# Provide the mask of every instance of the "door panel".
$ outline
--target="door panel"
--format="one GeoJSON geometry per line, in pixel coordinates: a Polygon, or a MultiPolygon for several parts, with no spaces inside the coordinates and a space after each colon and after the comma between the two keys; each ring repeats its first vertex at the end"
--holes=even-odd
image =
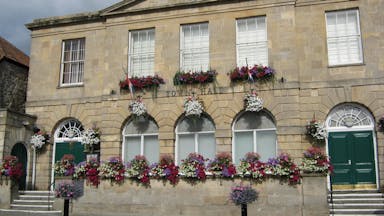
{"type": "Polygon", "coordinates": [[[374,152],[372,130],[359,132],[333,132],[329,133],[329,138],[328,142],[331,161],[334,166],[334,174],[331,178],[333,184],[341,185],[346,184],[375,184],[376,180],[374,152]]]}
{"type": "Polygon", "coordinates": [[[11,153],[11,155],[16,156],[18,159],[19,163],[21,163],[22,164],[23,174],[19,180],[18,182],[19,186],[19,190],[25,190],[26,188],[26,180],[27,162],[27,151],[24,145],[20,143],[18,143],[12,148],[11,153]]]}
{"type": "Polygon", "coordinates": [[[67,143],[69,142],[64,142],[62,143],[56,143],[55,158],[54,160],[55,162],[60,160],[64,154],[70,154],[74,155],[76,164],[80,162],[85,161],[86,157],[85,152],[84,154],[84,149],[81,143],[79,142],[75,142],[67,143]]]}

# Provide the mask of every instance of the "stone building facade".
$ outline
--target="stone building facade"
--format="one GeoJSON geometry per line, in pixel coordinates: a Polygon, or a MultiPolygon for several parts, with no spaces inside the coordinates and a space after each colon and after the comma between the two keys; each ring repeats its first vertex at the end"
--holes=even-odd
{"type": "MultiPolygon", "coordinates": [[[[337,164],[340,157],[348,164],[357,164],[358,146],[354,150],[352,158],[329,149],[329,143],[342,142],[360,142],[356,135],[368,136],[368,146],[371,167],[361,168],[371,174],[372,179],[350,182],[346,184],[381,188],[383,183],[383,135],[375,125],[384,112],[384,79],[382,75],[384,68],[383,32],[382,25],[384,5],[381,0],[288,0],[195,1],[177,0],[157,1],[153,0],[139,1],[126,0],[103,10],[96,12],[35,20],[26,26],[32,31],[31,57],[26,109],[27,113],[38,116],[37,125],[51,134],[53,143],[45,154],[40,154],[37,163],[37,183],[40,188],[45,188],[52,177],[52,164],[55,160],[56,148],[64,143],[80,141],[74,136],[59,136],[73,122],[80,125],[73,127],[79,130],[96,126],[102,131],[100,154],[102,160],[114,155],[129,159],[129,138],[124,133],[133,118],[128,108],[132,98],[129,91],[120,90],[119,81],[125,79],[125,68],[134,72],[132,47],[134,34],[138,32],[151,31],[154,39],[151,73],[161,76],[166,82],[155,91],[149,90],[135,91],[135,95],[141,95],[151,119],[157,127],[156,136],[159,150],[156,154],[171,154],[180,158],[183,138],[178,128],[185,118],[183,107],[185,98],[194,92],[204,104],[206,120],[213,125],[214,153],[229,152],[234,154],[236,130],[235,125],[245,114],[243,97],[247,93],[255,90],[264,102],[264,114],[274,125],[276,149],[274,153],[287,152],[297,160],[302,157],[302,152],[312,145],[305,134],[305,126],[313,117],[326,123],[329,138],[322,146],[337,164]],[[260,18],[265,27],[266,45],[264,60],[276,72],[275,81],[266,83],[252,82],[231,83],[228,73],[238,66],[237,35],[240,20],[260,18]],[[198,23],[200,29],[207,28],[208,39],[208,66],[218,72],[215,82],[203,85],[195,84],[174,86],[173,76],[187,64],[179,60],[185,57],[181,52],[181,38],[185,36],[184,27],[198,23]],[[74,83],[66,74],[66,46],[70,43],[77,43],[80,48],[82,75],[76,75],[74,83]],[[351,43],[346,42],[330,28],[343,22],[352,29],[351,43]],[[337,138],[333,135],[347,135],[355,138],[337,138]],[[336,34],[340,38],[332,39],[332,34],[336,34]],[[355,134],[362,131],[368,134],[355,134]]],[[[352,168],[354,173],[359,176],[358,168],[352,168]]],[[[141,153],[148,151],[141,146],[141,153]]]]}

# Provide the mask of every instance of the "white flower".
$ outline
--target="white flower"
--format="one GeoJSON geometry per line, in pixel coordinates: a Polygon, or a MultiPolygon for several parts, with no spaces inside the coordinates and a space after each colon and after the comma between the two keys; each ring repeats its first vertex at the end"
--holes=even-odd
{"type": "Polygon", "coordinates": [[[45,140],[46,141],[44,136],[40,134],[36,134],[32,136],[30,142],[31,143],[33,148],[38,149],[39,149],[45,144],[45,140]]]}
{"type": "Polygon", "coordinates": [[[133,102],[129,105],[129,110],[130,108],[131,113],[137,116],[140,116],[146,114],[147,110],[144,103],[142,102],[141,98],[139,98],[133,102]]]}
{"type": "Polygon", "coordinates": [[[327,138],[327,133],[326,128],[324,123],[319,122],[315,121],[316,122],[308,123],[310,125],[311,123],[313,128],[314,126],[316,130],[311,131],[310,134],[312,137],[318,140],[323,140],[327,138]]]}
{"type": "Polygon", "coordinates": [[[99,135],[95,130],[91,129],[88,129],[84,131],[83,130],[81,142],[84,145],[95,145],[100,143],[99,135]]]}
{"type": "Polygon", "coordinates": [[[202,105],[194,96],[190,97],[192,96],[188,97],[187,97],[184,103],[184,108],[185,116],[189,116],[193,115],[200,116],[204,110],[202,105]]]}
{"type": "Polygon", "coordinates": [[[244,99],[245,101],[245,110],[248,111],[254,112],[258,112],[263,109],[263,100],[254,93],[250,93],[252,94],[246,94],[244,99]]]}

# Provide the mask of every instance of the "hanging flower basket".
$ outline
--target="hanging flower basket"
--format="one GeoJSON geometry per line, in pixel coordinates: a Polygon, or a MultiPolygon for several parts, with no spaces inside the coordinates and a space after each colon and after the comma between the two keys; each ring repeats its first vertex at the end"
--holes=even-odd
{"type": "Polygon", "coordinates": [[[93,153],[93,152],[96,147],[96,146],[100,144],[100,133],[98,128],[90,128],[82,132],[81,143],[84,147],[84,152],[88,153],[93,153]]]}
{"type": "Polygon", "coordinates": [[[245,66],[236,68],[228,74],[232,83],[238,82],[250,81],[253,82],[265,82],[274,81],[275,75],[275,71],[271,67],[259,65],[255,65],[252,67],[245,66]]]}
{"type": "Polygon", "coordinates": [[[32,148],[38,150],[42,148],[47,142],[48,144],[49,136],[50,135],[43,133],[40,132],[36,133],[31,137],[30,141],[32,148]]]}
{"type": "Polygon", "coordinates": [[[218,73],[214,70],[209,70],[205,72],[188,72],[180,71],[176,72],[176,73],[173,79],[174,85],[196,84],[202,84],[211,83],[215,81],[217,74],[218,73]]]}
{"type": "Polygon", "coordinates": [[[130,103],[129,108],[130,112],[137,117],[141,116],[145,116],[147,113],[147,109],[144,103],[141,96],[138,96],[135,101],[134,101],[130,103]]]}
{"type": "Polygon", "coordinates": [[[384,132],[384,116],[383,116],[378,120],[377,125],[379,131],[384,132]]]}
{"type": "Polygon", "coordinates": [[[251,92],[253,93],[246,94],[244,98],[244,103],[245,109],[246,111],[257,112],[261,111],[263,108],[263,100],[258,96],[256,92],[251,92]]]}
{"type": "Polygon", "coordinates": [[[202,103],[193,95],[194,96],[189,96],[185,99],[184,106],[184,110],[185,116],[198,116],[198,117],[203,113],[204,109],[202,103]]]}
{"type": "Polygon", "coordinates": [[[321,122],[316,120],[314,117],[312,120],[307,123],[306,128],[306,134],[312,139],[316,142],[324,142],[327,137],[327,131],[326,131],[324,123],[321,122]]]}

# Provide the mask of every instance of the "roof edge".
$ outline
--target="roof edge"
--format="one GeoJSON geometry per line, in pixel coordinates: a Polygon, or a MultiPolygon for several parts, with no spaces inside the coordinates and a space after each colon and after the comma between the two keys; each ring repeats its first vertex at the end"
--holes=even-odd
{"type": "Polygon", "coordinates": [[[30,30],[33,30],[47,28],[58,26],[73,24],[84,23],[94,22],[101,21],[104,19],[101,15],[101,14],[100,10],[95,12],[88,12],[69,15],[63,16],[57,16],[45,18],[35,19],[32,23],[28,23],[24,25],[30,30]]]}

